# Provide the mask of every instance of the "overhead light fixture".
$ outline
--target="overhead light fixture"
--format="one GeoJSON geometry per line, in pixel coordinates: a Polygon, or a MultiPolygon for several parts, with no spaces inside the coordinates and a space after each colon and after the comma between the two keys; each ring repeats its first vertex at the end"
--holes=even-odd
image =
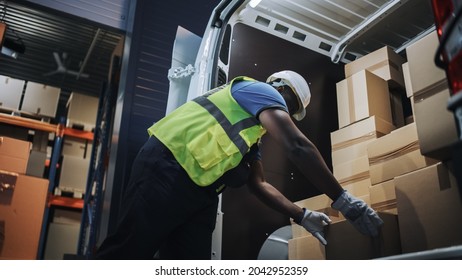
{"type": "Polygon", "coordinates": [[[1,54],[11,57],[15,59],[19,58],[18,57],[18,52],[15,51],[5,46],[1,47],[1,54]]]}
{"type": "Polygon", "coordinates": [[[258,5],[259,5],[262,0],[250,0],[249,5],[250,7],[254,8],[258,5]]]}

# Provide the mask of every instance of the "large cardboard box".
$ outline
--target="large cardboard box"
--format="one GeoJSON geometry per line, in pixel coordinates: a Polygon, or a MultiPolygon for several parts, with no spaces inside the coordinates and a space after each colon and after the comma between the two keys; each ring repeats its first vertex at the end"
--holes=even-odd
{"type": "Polygon", "coordinates": [[[377,184],[371,186],[369,190],[370,194],[371,206],[374,210],[382,212],[387,212],[395,214],[398,214],[397,211],[396,194],[394,180],[393,179],[377,184]]]}
{"type": "Polygon", "coordinates": [[[55,118],[61,89],[47,85],[37,83],[28,81],[26,87],[21,108],[21,111],[39,116],[55,118]]]}
{"type": "Polygon", "coordinates": [[[87,131],[92,131],[95,127],[97,117],[99,101],[98,97],[89,96],[84,94],[73,92],[70,97],[67,106],[68,107],[67,122],[66,126],[87,131]]]}
{"type": "Polygon", "coordinates": [[[424,93],[433,87],[443,84],[447,84],[447,78],[444,70],[437,67],[434,62],[434,55],[439,44],[439,40],[435,30],[424,37],[410,45],[406,48],[411,86],[414,96],[418,96],[419,94],[424,93]]]}
{"type": "Polygon", "coordinates": [[[388,86],[385,80],[366,70],[363,70],[341,81],[336,84],[339,129],[355,122],[369,117],[374,115],[381,118],[389,123],[393,123],[389,91],[388,86]]]}
{"type": "Polygon", "coordinates": [[[414,91],[412,88],[412,84],[410,75],[409,64],[408,62],[407,62],[402,65],[404,79],[406,95],[409,99],[412,95],[413,96],[414,91]]]}
{"type": "Polygon", "coordinates": [[[437,164],[394,178],[396,193],[397,205],[399,216],[399,224],[403,253],[408,253],[452,246],[462,244],[462,206],[460,192],[454,177],[447,165],[442,163],[437,164]]]}
{"type": "Polygon", "coordinates": [[[10,191],[0,192],[0,220],[3,225],[4,237],[3,244],[0,248],[0,259],[36,259],[37,256],[42,225],[47,196],[49,181],[45,179],[22,175],[18,175],[15,187],[10,191]]]}
{"type": "Polygon", "coordinates": [[[453,146],[458,140],[457,124],[454,115],[447,108],[447,103],[450,96],[450,91],[446,87],[443,89],[439,89],[431,90],[418,96],[413,98],[414,117],[417,129],[420,146],[420,150],[423,155],[440,160],[449,160],[452,158],[453,146]]]}
{"type": "Polygon", "coordinates": [[[8,137],[0,136],[0,169],[12,172],[16,172],[22,174],[26,173],[31,147],[31,143],[27,141],[20,140],[8,137]]]}
{"type": "Polygon", "coordinates": [[[311,235],[306,236],[297,238],[289,239],[288,242],[288,260],[324,260],[326,259],[324,246],[320,243],[318,239],[311,235]]]}
{"type": "Polygon", "coordinates": [[[331,133],[332,157],[332,163],[335,170],[335,166],[349,161],[355,158],[367,155],[367,144],[377,138],[389,133],[395,129],[395,126],[388,122],[376,116],[372,116],[365,119],[354,123],[335,131],[331,133]]]}
{"type": "Polygon", "coordinates": [[[411,123],[369,143],[367,149],[369,159],[371,184],[373,185],[392,179],[397,176],[428,166],[437,162],[436,160],[426,157],[421,155],[419,146],[419,142],[415,123],[411,123]]]}
{"type": "Polygon", "coordinates": [[[386,46],[357,59],[356,60],[345,65],[345,77],[349,77],[354,74],[362,70],[366,69],[385,80],[385,81],[389,81],[391,87],[404,87],[404,82],[403,75],[401,66],[405,61],[405,59],[392,50],[390,47],[386,46]]]}
{"type": "Polygon", "coordinates": [[[0,75],[0,107],[5,109],[14,111],[19,109],[19,107],[24,87],[25,83],[25,80],[16,79],[5,76],[0,75]]]}
{"type": "Polygon", "coordinates": [[[399,229],[398,224],[398,216],[388,213],[378,213],[384,223],[380,230],[379,236],[375,237],[370,237],[362,234],[351,225],[347,220],[333,223],[325,227],[325,236],[328,243],[325,248],[327,260],[364,260],[396,255],[401,253],[401,246],[399,229]]]}

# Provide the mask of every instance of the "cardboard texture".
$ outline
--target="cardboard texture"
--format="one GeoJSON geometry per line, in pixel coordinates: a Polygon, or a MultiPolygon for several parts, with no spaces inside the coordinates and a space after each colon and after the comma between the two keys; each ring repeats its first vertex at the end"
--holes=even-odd
{"type": "Polygon", "coordinates": [[[370,194],[369,191],[371,184],[371,183],[369,175],[366,179],[352,182],[348,182],[341,184],[342,188],[350,192],[352,195],[357,196],[366,196],[370,194]]]}
{"type": "Polygon", "coordinates": [[[310,235],[304,237],[289,239],[288,242],[288,251],[289,255],[288,260],[324,260],[326,259],[324,246],[314,237],[310,233],[310,235]]]}
{"type": "Polygon", "coordinates": [[[401,253],[401,246],[398,222],[398,216],[388,213],[378,213],[384,222],[378,237],[373,238],[362,234],[358,231],[347,221],[342,221],[326,226],[325,231],[325,236],[328,243],[325,248],[327,260],[365,260],[389,256],[396,255],[401,253]]]}
{"type": "Polygon", "coordinates": [[[81,159],[86,158],[90,156],[92,145],[89,141],[85,139],[77,138],[70,136],[66,136],[63,141],[62,154],[64,156],[73,156],[83,158],[81,159]]]}
{"type": "Polygon", "coordinates": [[[339,128],[345,127],[347,125],[374,115],[381,118],[389,123],[393,122],[391,110],[389,91],[386,81],[370,72],[366,70],[362,70],[341,81],[336,84],[338,113],[339,128]]]}
{"type": "Polygon", "coordinates": [[[44,209],[45,211],[48,186],[48,180],[24,175],[19,175],[13,192],[7,192],[0,193],[0,221],[4,221],[4,241],[0,253],[0,258],[5,259],[36,259],[43,219],[44,209]]]}
{"type": "Polygon", "coordinates": [[[367,155],[367,144],[377,138],[389,133],[395,129],[395,126],[388,122],[376,116],[373,116],[359,121],[337,130],[331,133],[332,159],[333,168],[335,169],[337,165],[343,164],[355,158],[367,155]]]}
{"type": "Polygon", "coordinates": [[[334,172],[333,170],[334,177],[338,180],[341,185],[348,184],[364,180],[370,178],[369,171],[369,163],[367,155],[366,156],[362,156],[342,164],[334,166],[334,172]]]}
{"type": "Polygon", "coordinates": [[[439,44],[439,40],[435,30],[429,34],[417,41],[407,47],[406,51],[408,62],[409,73],[412,91],[414,96],[416,96],[427,91],[431,88],[439,85],[440,84],[447,84],[447,78],[444,70],[437,67],[434,62],[434,55],[439,44]]]}
{"type": "Polygon", "coordinates": [[[397,214],[397,210],[396,195],[394,180],[392,179],[387,181],[377,184],[371,186],[369,190],[370,194],[371,206],[374,210],[381,212],[387,212],[397,214]]]}
{"type": "Polygon", "coordinates": [[[430,91],[413,98],[414,106],[414,115],[420,146],[420,150],[423,155],[443,161],[452,159],[453,146],[458,140],[457,124],[452,112],[447,109],[447,103],[450,96],[450,91],[446,88],[441,90],[437,89],[434,92],[430,91]]]}
{"type": "Polygon", "coordinates": [[[366,69],[370,71],[384,80],[389,82],[391,87],[404,87],[404,80],[401,65],[405,62],[404,58],[397,54],[390,48],[390,47],[386,46],[357,59],[356,60],[345,65],[345,77],[349,77],[354,74],[362,70],[366,69]]]}
{"type": "Polygon", "coordinates": [[[415,123],[411,123],[369,143],[367,150],[369,159],[371,184],[373,185],[392,179],[397,176],[419,169],[432,164],[436,163],[436,160],[422,156],[420,152],[416,127],[415,123]]]}
{"type": "Polygon", "coordinates": [[[7,27],[5,23],[4,22],[0,22],[0,48],[2,47],[4,39],[6,33],[6,29],[7,27]]]}
{"type": "Polygon", "coordinates": [[[461,197],[454,177],[447,165],[442,163],[437,164],[394,178],[399,219],[400,234],[403,253],[408,253],[452,246],[462,244],[462,210],[461,197]]]}
{"type": "Polygon", "coordinates": [[[3,136],[0,136],[0,170],[3,170],[12,172],[16,172],[20,174],[26,174],[27,166],[30,154],[31,146],[30,142],[3,136]]]}

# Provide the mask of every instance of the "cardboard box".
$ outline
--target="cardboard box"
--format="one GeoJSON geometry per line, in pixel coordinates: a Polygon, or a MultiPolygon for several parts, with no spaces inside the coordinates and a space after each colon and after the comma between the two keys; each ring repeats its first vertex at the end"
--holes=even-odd
{"type": "Polygon", "coordinates": [[[85,95],[80,93],[72,92],[67,105],[68,109],[67,120],[66,126],[69,127],[79,129],[86,131],[92,131],[95,127],[96,122],[99,103],[99,99],[96,97],[85,95]]]}
{"type": "Polygon", "coordinates": [[[371,184],[373,185],[392,179],[397,176],[434,164],[436,160],[422,156],[420,152],[418,136],[415,123],[411,123],[369,143],[367,150],[369,159],[371,184]]]}
{"type": "Polygon", "coordinates": [[[55,118],[61,90],[62,89],[42,84],[32,82],[28,81],[26,87],[24,94],[23,102],[21,107],[21,111],[35,115],[39,116],[55,118]]]}
{"type": "Polygon", "coordinates": [[[8,137],[0,136],[0,169],[12,172],[16,172],[20,174],[26,174],[27,166],[30,154],[31,147],[31,143],[27,141],[20,140],[8,137]]]}
{"type": "Polygon", "coordinates": [[[331,133],[332,157],[332,163],[335,169],[335,166],[349,161],[352,159],[367,155],[367,144],[377,138],[389,133],[396,128],[395,126],[388,122],[376,116],[372,116],[365,119],[354,123],[335,131],[331,133]]]}
{"type": "Polygon", "coordinates": [[[92,142],[89,141],[85,139],[68,136],[65,136],[63,142],[62,155],[67,156],[73,156],[83,158],[90,158],[92,149],[92,142]]]}
{"type": "Polygon", "coordinates": [[[3,45],[3,43],[6,32],[7,27],[5,23],[4,22],[0,22],[0,49],[3,45]]]}
{"type": "Polygon", "coordinates": [[[458,140],[457,124],[453,113],[447,109],[447,103],[450,96],[450,91],[446,88],[441,90],[435,89],[435,92],[430,91],[413,98],[414,115],[420,146],[421,153],[425,156],[444,161],[452,159],[453,146],[458,140]]]}
{"type": "Polygon", "coordinates": [[[445,71],[437,67],[434,62],[434,58],[436,50],[439,44],[439,40],[435,30],[424,37],[410,45],[406,48],[411,86],[414,96],[418,96],[419,94],[424,93],[433,87],[443,84],[447,84],[447,80],[445,71]]]}
{"type": "Polygon", "coordinates": [[[315,237],[310,234],[310,235],[304,237],[289,239],[288,242],[288,251],[289,255],[288,260],[324,260],[326,259],[324,246],[315,237]]]}
{"type": "Polygon", "coordinates": [[[341,184],[342,188],[346,190],[352,194],[353,195],[359,197],[367,196],[370,194],[369,190],[371,186],[371,183],[369,175],[366,179],[350,182],[345,183],[341,184]]]}
{"type": "Polygon", "coordinates": [[[394,180],[393,179],[377,184],[371,186],[369,190],[371,203],[371,207],[375,210],[381,212],[386,212],[396,214],[398,214],[397,209],[396,196],[394,180]]]}
{"type": "Polygon", "coordinates": [[[19,109],[19,107],[24,87],[25,83],[25,80],[16,79],[5,76],[0,75],[0,107],[5,109],[14,111],[19,109]]]}
{"type": "Polygon", "coordinates": [[[369,117],[374,115],[390,123],[393,122],[391,110],[389,91],[386,81],[370,72],[366,70],[363,70],[341,81],[336,84],[337,98],[338,113],[339,129],[355,122],[369,117]]]}
{"type": "Polygon", "coordinates": [[[386,46],[357,59],[356,60],[345,65],[345,77],[349,77],[358,72],[362,70],[366,69],[378,76],[382,78],[383,80],[388,81],[391,87],[404,87],[404,80],[401,65],[405,62],[404,58],[397,54],[390,48],[390,47],[386,46]]]}
{"type": "Polygon", "coordinates": [[[397,206],[399,214],[399,223],[403,253],[407,253],[428,250],[462,244],[462,206],[460,193],[454,176],[446,164],[440,163],[397,177],[394,180],[396,191],[397,206]]]}
{"type": "Polygon", "coordinates": [[[74,156],[63,156],[63,159],[61,167],[61,171],[58,190],[64,191],[73,193],[75,198],[81,198],[83,194],[85,194],[90,163],[90,159],[86,159],[74,156]]]}
{"type": "Polygon", "coordinates": [[[49,181],[45,179],[23,175],[19,175],[13,192],[0,192],[0,221],[3,221],[4,227],[4,239],[0,254],[0,259],[36,259],[37,256],[42,225],[47,196],[49,181]]]}
{"type": "MultiPolygon", "coordinates": [[[[333,220],[343,220],[344,218],[339,211],[335,210],[336,209],[331,208],[332,201],[326,194],[322,194],[312,197],[294,202],[297,206],[315,211],[322,212],[329,216],[333,220]]],[[[292,221],[291,222],[292,230],[292,234],[293,238],[303,237],[311,235],[305,229],[292,221]]]]}
{"type": "Polygon", "coordinates": [[[378,237],[373,238],[362,234],[347,221],[342,221],[326,226],[325,231],[325,236],[328,243],[325,248],[327,260],[365,260],[389,256],[396,255],[401,253],[401,246],[399,229],[398,224],[398,216],[388,213],[378,213],[384,222],[378,237]]]}
{"type": "Polygon", "coordinates": [[[365,155],[354,159],[345,163],[338,165],[334,165],[333,172],[334,176],[341,185],[351,184],[352,183],[365,180],[370,178],[369,169],[369,161],[367,155],[365,155]]]}

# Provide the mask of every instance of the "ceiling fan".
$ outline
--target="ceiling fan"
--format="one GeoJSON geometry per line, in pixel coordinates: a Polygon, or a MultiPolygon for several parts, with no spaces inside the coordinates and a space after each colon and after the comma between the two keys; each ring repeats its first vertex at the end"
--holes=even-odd
{"type": "Polygon", "coordinates": [[[78,72],[80,71],[69,70],[64,64],[68,56],[68,54],[64,52],[61,57],[57,52],[53,52],[53,55],[56,62],[57,66],[56,70],[43,74],[43,76],[49,76],[57,74],[67,74],[71,75],[76,76],[77,79],[81,77],[84,78],[89,78],[89,74],[83,73],[78,72]]]}

